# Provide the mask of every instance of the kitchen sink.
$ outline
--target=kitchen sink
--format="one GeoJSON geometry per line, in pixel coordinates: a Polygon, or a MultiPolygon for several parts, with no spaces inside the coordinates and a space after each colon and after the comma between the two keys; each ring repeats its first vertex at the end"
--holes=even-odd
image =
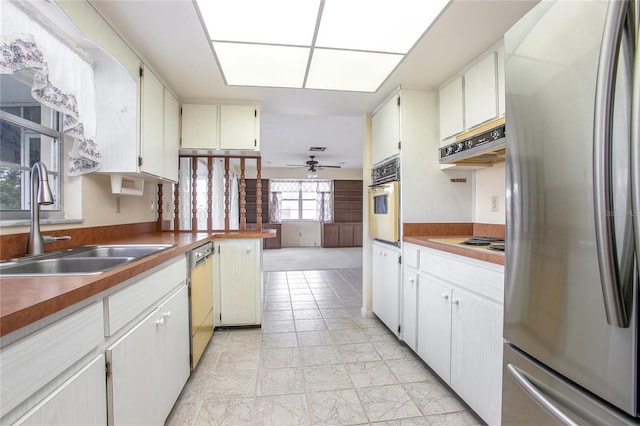
{"type": "Polygon", "coordinates": [[[4,276],[43,275],[87,275],[98,274],[120,265],[134,260],[134,258],[124,257],[82,258],[76,258],[60,257],[62,258],[44,259],[39,259],[27,262],[17,262],[11,265],[4,267],[0,267],[0,275],[4,276]]]}
{"type": "Polygon", "coordinates": [[[62,254],[62,257],[69,258],[98,258],[125,257],[139,259],[169,248],[173,247],[173,245],[139,245],[102,245],[82,246],[75,249],[71,249],[69,252],[62,254]]]}
{"type": "Polygon", "coordinates": [[[22,258],[0,263],[0,276],[40,276],[47,275],[51,276],[66,275],[92,275],[99,274],[126,263],[143,258],[175,246],[167,244],[157,245],[133,244],[121,244],[119,245],[90,245],[48,253],[41,255],[22,258]]]}

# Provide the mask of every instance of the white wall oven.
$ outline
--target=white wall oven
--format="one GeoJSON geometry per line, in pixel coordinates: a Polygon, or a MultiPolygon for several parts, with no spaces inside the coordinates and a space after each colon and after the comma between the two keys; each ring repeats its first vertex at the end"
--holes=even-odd
{"type": "Polygon", "coordinates": [[[368,216],[369,220],[369,236],[377,240],[398,245],[400,234],[399,230],[400,220],[400,198],[399,189],[400,167],[400,160],[396,157],[376,165],[372,170],[372,184],[369,189],[369,212],[368,216]]]}

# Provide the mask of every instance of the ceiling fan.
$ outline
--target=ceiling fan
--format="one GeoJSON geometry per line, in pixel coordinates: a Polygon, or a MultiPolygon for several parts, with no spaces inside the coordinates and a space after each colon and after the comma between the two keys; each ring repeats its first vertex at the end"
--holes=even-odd
{"type": "Polygon", "coordinates": [[[315,160],[315,156],[309,156],[310,160],[306,161],[305,165],[297,164],[287,164],[287,166],[292,167],[307,167],[307,175],[309,178],[313,178],[317,177],[317,171],[326,168],[341,168],[341,165],[329,165],[321,164],[315,160]]]}

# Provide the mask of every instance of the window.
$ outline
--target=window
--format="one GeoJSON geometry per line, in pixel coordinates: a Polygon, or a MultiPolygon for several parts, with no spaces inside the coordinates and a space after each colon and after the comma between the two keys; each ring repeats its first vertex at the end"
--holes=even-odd
{"type": "Polygon", "coordinates": [[[270,216],[273,222],[293,220],[303,220],[327,222],[331,220],[331,198],[332,188],[331,181],[327,180],[317,180],[271,180],[270,190],[271,194],[270,207],[270,216]]]}
{"type": "Polygon", "coordinates": [[[31,97],[29,87],[10,75],[0,75],[0,92],[2,96],[0,100],[0,210],[4,219],[16,219],[27,218],[30,207],[30,168],[36,161],[44,162],[48,170],[48,178],[55,201],[54,205],[40,206],[44,217],[61,216],[61,132],[61,114],[40,104],[31,97]]]}

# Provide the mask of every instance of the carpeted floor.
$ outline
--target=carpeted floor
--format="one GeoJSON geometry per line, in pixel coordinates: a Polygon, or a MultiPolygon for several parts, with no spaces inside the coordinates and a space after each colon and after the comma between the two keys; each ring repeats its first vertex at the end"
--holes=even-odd
{"type": "Polygon", "coordinates": [[[343,269],[362,268],[362,247],[347,248],[297,247],[299,248],[287,248],[263,250],[263,271],[293,271],[312,270],[343,269]]]}

